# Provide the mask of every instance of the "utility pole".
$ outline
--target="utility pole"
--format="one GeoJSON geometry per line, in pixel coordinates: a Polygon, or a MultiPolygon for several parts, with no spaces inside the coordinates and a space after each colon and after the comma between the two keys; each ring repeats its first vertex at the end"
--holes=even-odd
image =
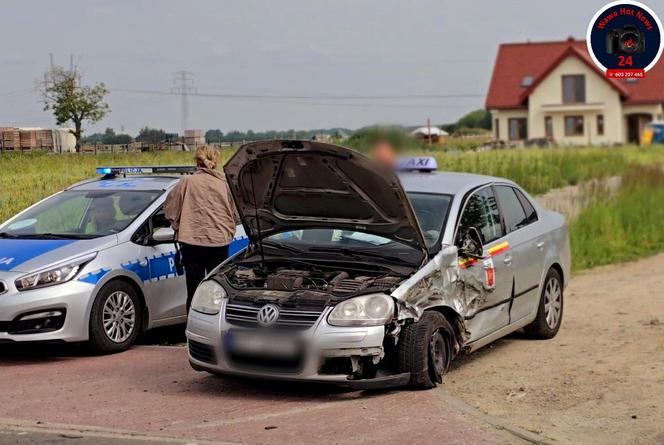
{"type": "Polygon", "coordinates": [[[430,118],[427,118],[427,125],[428,141],[428,145],[431,146],[432,144],[431,125],[431,123],[430,118]]]}
{"type": "Polygon", "coordinates": [[[183,137],[188,125],[188,94],[197,94],[198,91],[194,84],[193,73],[184,70],[174,73],[174,85],[171,89],[171,93],[179,94],[181,99],[181,123],[182,137],[183,137]]]}

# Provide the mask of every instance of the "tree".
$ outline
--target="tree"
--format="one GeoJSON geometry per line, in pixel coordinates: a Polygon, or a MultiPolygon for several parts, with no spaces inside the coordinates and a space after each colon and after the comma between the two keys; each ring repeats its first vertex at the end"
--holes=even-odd
{"type": "Polygon", "coordinates": [[[83,122],[97,123],[110,111],[108,104],[104,102],[104,97],[109,93],[103,82],[89,86],[81,85],[81,76],[77,69],[67,70],[61,67],[54,67],[46,73],[41,89],[45,111],[52,111],[58,125],[63,125],[69,121],[74,125],[74,129],[70,130],[76,140],[76,149],[78,153],[81,149],[81,141],[83,130],[83,122]]]}
{"type": "Polygon", "coordinates": [[[480,109],[471,112],[465,115],[459,119],[456,125],[457,128],[481,128],[491,130],[491,116],[490,112],[484,109],[480,109]]]}
{"type": "Polygon", "coordinates": [[[146,126],[142,128],[139,132],[138,136],[136,137],[136,141],[141,142],[156,144],[163,142],[167,139],[167,133],[162,129],[151,128],[146,126]]]}

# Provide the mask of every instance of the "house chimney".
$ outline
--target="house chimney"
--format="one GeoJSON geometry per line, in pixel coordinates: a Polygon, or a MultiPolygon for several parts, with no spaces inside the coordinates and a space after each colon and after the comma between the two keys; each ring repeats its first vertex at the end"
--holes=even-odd
{"type": "Polygon", "coordinates": [[[575,38],[573,36],[569,36],[567,39],[567,42],[572,43],[576,42],[575,41],[575,38]]]}

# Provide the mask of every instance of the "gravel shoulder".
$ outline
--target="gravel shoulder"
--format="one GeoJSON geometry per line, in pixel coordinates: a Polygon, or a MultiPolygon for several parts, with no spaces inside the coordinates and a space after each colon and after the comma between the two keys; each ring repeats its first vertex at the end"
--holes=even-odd
{"type": "Polygon", "coordinates": [[[664,253],[637,262],[600,267],[574,277],[566,288],[563,326],[557,337],[548,341],[527,340],[517,333],[456,361],[442,389],[490,415],[552,439],[553,443],[616,444],[664,444],[664,272],[664,253]]]}

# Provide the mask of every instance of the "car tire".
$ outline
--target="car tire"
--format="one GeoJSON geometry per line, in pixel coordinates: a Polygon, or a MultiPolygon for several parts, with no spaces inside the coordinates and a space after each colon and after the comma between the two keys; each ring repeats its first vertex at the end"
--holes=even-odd
{"type": "Polygon", "coordinates": [[[141,301],[136,290],[130,284],[123,281],[111,281],[102,287],[96,297],[92,307],[89,325],[89,346],[93,352],[101,354],[109,354],[124,351],[133,345],[140,331],[142,319],[142,308],[141,301]]]}
{"type": "Polygon", "coordinates": [[[554,337],[558,332],[561,325],[563,314],[563,285],[562,280],[558,271],[552,268],[547,273],[541,293],[540,298],[537,315],[534,321],[530,324],[524,327],[524,331],[529,337],[537,339],[549,339],[554,337]]]}
{"type": "Polygon", "coordinates": [[[426,311],[417,322],[407,325],[402,329],[397,347],[397,359],[399,372],[409,372],[411,376],[409,386],[416,389],[427,389],[435,387],[438,383],[442,383],[442,377],[448,370],[452,359],[455,336],[453,328],[445,317],[441,313],[434,311],[426,311]]]}

